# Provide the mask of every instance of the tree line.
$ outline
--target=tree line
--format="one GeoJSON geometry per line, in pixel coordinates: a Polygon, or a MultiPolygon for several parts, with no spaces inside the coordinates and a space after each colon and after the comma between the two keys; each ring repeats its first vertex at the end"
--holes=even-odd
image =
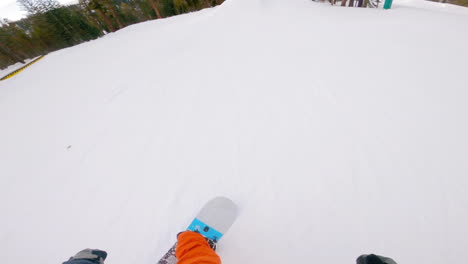
{"type": "Polygon", "coordinates": [[[17,0],[18,4],[28,13],[27,17],[17,21],[0,20],[0,70],[18,62],[24,63],[24,61],[57,50],[79,44],[83,42],[98,38],[110,32],[114,32],[127,26],[140,22],[167,17],[215,6],[220,4],[225,0],[79,0],[78,4],[63,6],[56,0],[17,0]]]}
{"type": "Polygon", "coordinates": [[[458,5],[468,7],[468,0],[429,0],[435,2],[446,3],[458,5]]]}

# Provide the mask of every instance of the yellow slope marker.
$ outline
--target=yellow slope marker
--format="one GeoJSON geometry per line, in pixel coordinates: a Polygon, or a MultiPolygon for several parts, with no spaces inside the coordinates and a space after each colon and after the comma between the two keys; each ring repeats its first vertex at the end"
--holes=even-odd
{"type": "Polygon", "coordinates": [[[43,58],[44,58],[45,55],[41,55],[41,56],[32,61],[16,70],[6,75],[0,79],[1,80],[5,80],[10,78],[24,70],[26,68],[43,58]]]}

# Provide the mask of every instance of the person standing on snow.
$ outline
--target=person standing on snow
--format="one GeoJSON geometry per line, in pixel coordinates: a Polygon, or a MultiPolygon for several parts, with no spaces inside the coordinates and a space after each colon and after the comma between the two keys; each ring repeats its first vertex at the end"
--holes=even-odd
{"type": "MultiPolygon", "coordinates": [[[[177,235],[176,257],[178,261],[177,264],[221,264],[221,259],[215,252],[216,245],[198,233],[190,231],[185,231],[177,235]]],[[[103,264],[107,256],[107,252],[97,249],[84,249],[62,264],[103,264]]]]}
{"type": "MultiPolygon", "coordinates": [[[[216,245],[198,233],[190,231],[186,231],[181,233],[177,236],[176,257],[178,261],[177,264],[221,264],[221,258],[215,253],[216,245]]],[[[107,252],[97,249],[86,249],[79,252],[62,264],[103,264],[107,256],[107,252]]],[[[381,256],[371,254],[369,255],[361,255],[356,261],[357,264],[397,264],[393,259],[381,256]]]]}

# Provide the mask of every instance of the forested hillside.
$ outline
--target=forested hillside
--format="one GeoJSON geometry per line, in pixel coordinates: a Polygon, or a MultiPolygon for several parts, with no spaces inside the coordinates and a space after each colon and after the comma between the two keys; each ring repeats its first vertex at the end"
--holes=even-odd
{"type": "Polygon", "coordinates": [[[222,4],[223,0],[79,0],[78,4],[63,6],[56,0],[18,0],[18,4],[28,12],[28,17],[18,21],[0,20],[0,69],[4,69],[9,65],[19,62],[24,63],[24,60],[97,38],[109,32],[113,32],[129,25],[144,21],[172,16],[222,4]]]}
{"type": "Polygon", "coordinates": [[[434,2],[447,3],[457,5],[464,6],[468,6],[468,0],[430,0],[434,2]]]}

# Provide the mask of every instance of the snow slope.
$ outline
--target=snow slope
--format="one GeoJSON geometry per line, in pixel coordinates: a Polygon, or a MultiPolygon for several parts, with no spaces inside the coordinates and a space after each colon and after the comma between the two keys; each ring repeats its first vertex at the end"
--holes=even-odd
{"type": "Polygon", "coordinates": [[[344,8],[303,0],[229,0],[221,6],[186,15],[134,25],[95,41],[52,53],[20,74],[0,84],[0,259],[6,264],[59,263],[84,247],[103,248],[109,252],[108,264],[154,264],[175,240],[175,235],[186,226],[204,202],[216,195],[226,195],[236,201],[241,209],[240,217],[218,247],[224,264],[253,263],[352,263],[359,254],[372,252],[392,256],[400,263],[456,263],[459,258],[468,260],[468,161],[468,79],[465,68],[468,58],[468,9],[415,1],[397,1],[392,10],[344,8]]]}

